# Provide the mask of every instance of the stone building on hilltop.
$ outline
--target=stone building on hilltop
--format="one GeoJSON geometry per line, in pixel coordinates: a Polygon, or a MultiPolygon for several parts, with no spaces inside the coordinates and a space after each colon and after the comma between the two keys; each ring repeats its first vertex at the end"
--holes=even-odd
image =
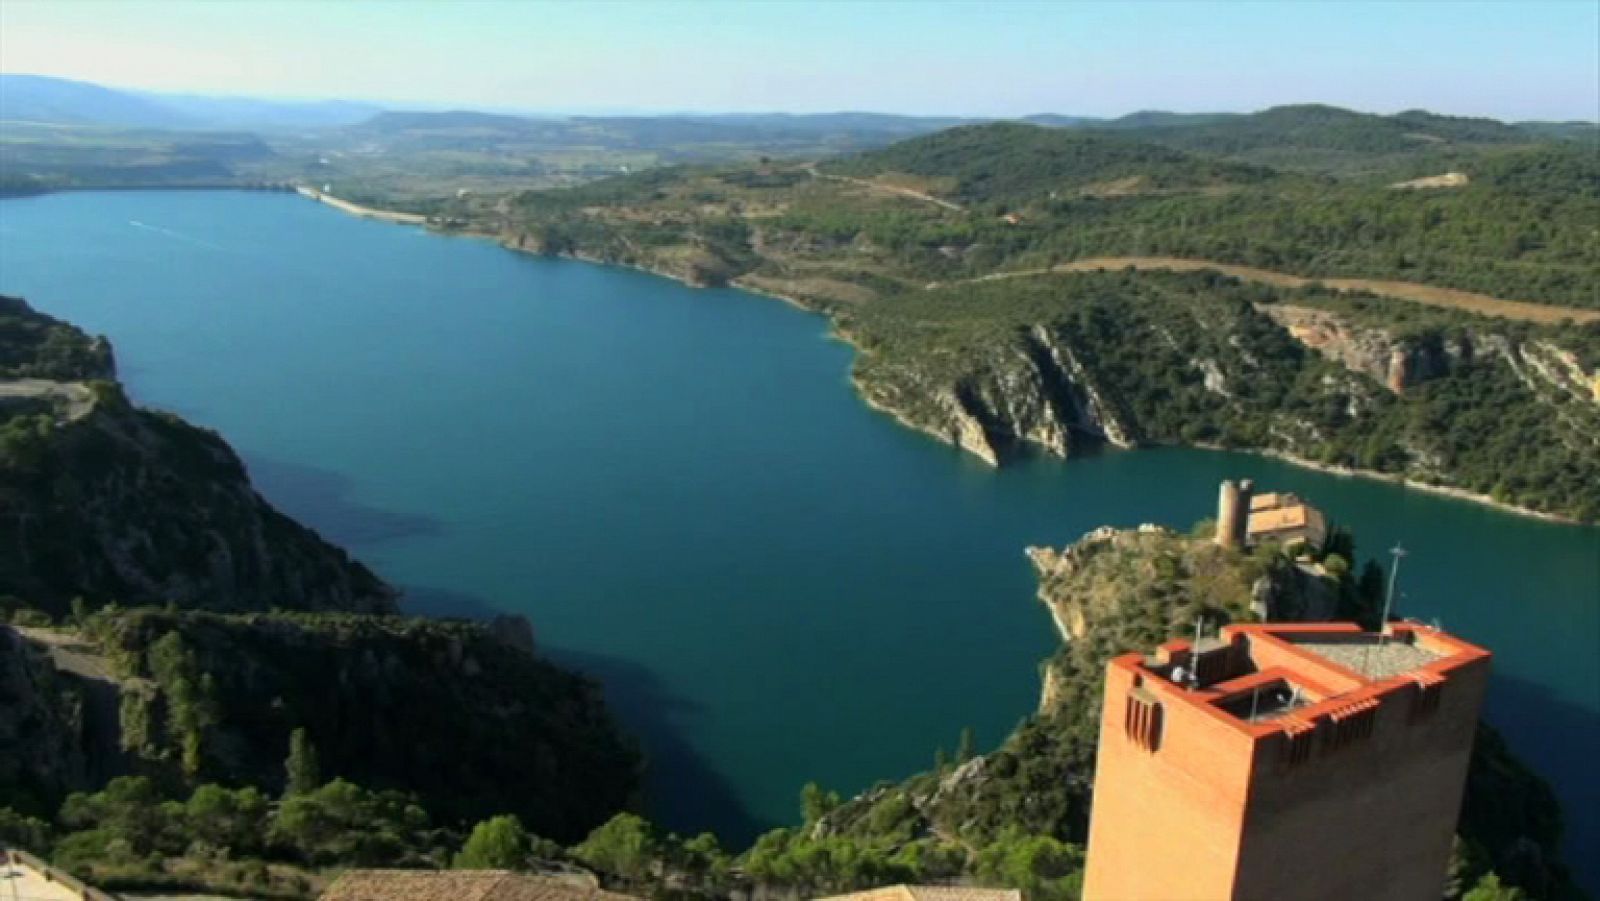
{"type": "Polygon", "coordinates": [[[1273,493],[1255,494],[1252,480],[1237,481],[1226,480],[1221,483],[1216,522],[1215,542],[1218,546],[1241,548],[1272,540],[1285,545],[1303,543],[1314,549],[1321,549],[1326,542],[1328,531],[1325,517],[1322,512],[1292,493],[1273,493]]]}

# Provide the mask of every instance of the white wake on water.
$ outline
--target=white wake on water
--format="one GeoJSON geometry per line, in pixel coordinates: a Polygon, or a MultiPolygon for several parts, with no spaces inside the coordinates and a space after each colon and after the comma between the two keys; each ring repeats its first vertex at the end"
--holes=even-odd
{"type": "Polygon", "coordinates": [[[227,248],[169,229],[144,223],[138,220],[129,220],[129,225],[144,230],[163,235],[182,242],[217,251],[225,251],[227,248]]]}

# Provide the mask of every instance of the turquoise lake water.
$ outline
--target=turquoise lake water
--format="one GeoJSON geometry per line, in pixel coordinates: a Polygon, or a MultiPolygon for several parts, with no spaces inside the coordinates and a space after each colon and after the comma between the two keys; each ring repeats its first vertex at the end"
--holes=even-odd
{"type": "Polygon", "coordinates": [[[518,255],[488,243],[351,218],[295,196],[220,192],[107,192],[0,200],[0,290],[113,339],[122,376],[136,399],[217,429],[244,455],[263,494],[406,588],[413,610],[475,614],[503,609],[528,614],[545,650],[596,675],[652,758],[651,804],[657,819],[679,830],[716,829],[737,844],[758,829],[795,820],[799,788],[810,779],[847,793],[924,768],[969,725],[985,748],[999,741],[1037,702],[1037,666],[1056,642],[1022,549],[1029,544],[1065,545],[1098,525],[1187,524],[1210,514],[1219,478],[1252,476],[1263,489],[1300,491],[1356,532],[1364,556],[1403,540],[1412,552],[1401,574],[1402,611],[1489,646],[1497,655],[1487,715],[1564,798],[1573,849],[1600,844],[1600,529],[1556,525],[1371,481],[1332,477],[1245,455],[1179,450],[1109,453],[1068,463],[1038,460],[995,471],[863,407],[846,381],[851,354],[814,315],[733,290],[695,290],[639,272],[518,255]]]}

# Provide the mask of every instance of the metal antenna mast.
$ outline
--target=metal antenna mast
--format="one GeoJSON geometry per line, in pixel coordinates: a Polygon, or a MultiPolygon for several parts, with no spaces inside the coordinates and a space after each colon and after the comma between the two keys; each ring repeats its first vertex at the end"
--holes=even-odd
{"type": "Polygon", "coordinates": [[[1380,645],[1389,633],[1389,625],[1398,573],[1401,562],[1408,553],[1398,541],[1390,551],[1393,558],[1393,562],[1380,625],[1380,645]]]}
{"type": "Polygon", "coordinates": [[[1198,688],[1199,684],[1198,673],[1198,664],[1200,649],[1200,644],[1205,620],[1203,616],[1196,618],[1194,641],[1191,648],[1190,657],[1190,668],[1189,679],[1191,688],[1198,688]]]}

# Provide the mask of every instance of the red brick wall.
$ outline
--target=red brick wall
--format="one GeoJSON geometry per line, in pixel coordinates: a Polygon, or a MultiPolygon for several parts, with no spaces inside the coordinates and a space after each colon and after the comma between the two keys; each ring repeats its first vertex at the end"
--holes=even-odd
{"type": "Polygon", "coordinates": [[[1236,899],[1438,899],[1443,886],[1481,702],[1488,675],[1488,659],[1481,659],[1455,671],[1440,689],[1439,709],[1419,719],[1414,718],[1417,692],[1411,686],[1381,697],[1371,735],[1330,751],[1327,724],[1320,726],[1309,759],[1295,766],[1287,765],[1280,739],[1261,742],[1246,815],[1236,899]]]}
{"type": "Polygon", "coordinates": [[[1112,665],[1106,683],[1084,894],[1085,900],[1223,898],[1231,891],[1242,823],[1251,755],[1252,738],[1184,703],[1163,702],[1160,745],[1153,754],[1124,734],[1125,700],[1135,674],[1112,665]]]}
{"type": "MultiPolygon", "coordinates": [[[[1084,890],[1085,901],[1224,899],[1287,901],[1291,899],[1436,899],[1443,886],[1478,715],[1489,672],[1489,658],[1475,649],[1445,666],[1436,709],[1417,704],[1421,693],[1408,678],[1379,690],[1314,663],[1309,669],[1352,693],[1333,705],[1350,710],[1372,707],[1370,724],[1344,730],[1346,742],[1331,741],[1336,725],[1322,715],[1296,763],[1290,760],[1287,735],[1276,724],[1245,726],[1159,676],[1139,672],[1139,655],[1121,657],[1108,666],[1084,890]],[[1156,751],[1149,751],[1125,731],[1127,698],[1138,682],[1161,703],[1161,733],[1156,751]]],[[[1307,661],[1266,652],[1273,663],[1296,671],[1307,661]]]]}

